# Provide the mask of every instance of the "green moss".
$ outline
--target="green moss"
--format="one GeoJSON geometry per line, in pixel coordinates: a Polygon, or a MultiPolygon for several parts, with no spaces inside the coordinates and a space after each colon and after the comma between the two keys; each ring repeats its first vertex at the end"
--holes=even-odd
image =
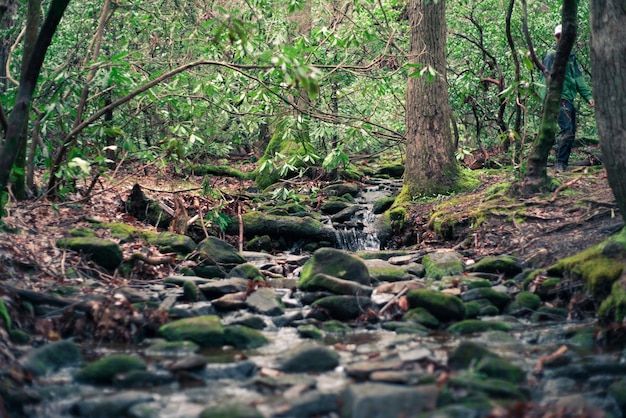
{"type": "Polygon", "coordinates": [[[509,331],[511,327],[509,324],[501,322],[493,321],[484,321],[476,319],[468,319],[461,321],[454,324],[447,329],[448,333],[463,334],[461,335],[467,334],[476,333],[495,330],[498,331],[509,331]]]}
{"type": "Polygon", "coordinates": [[[251,348],[257,348],[266,345],[268,342],[267,338],[259,331],[242,325],[233,325],[224,328],[224,340],[225,344],[238,348],[246,349],[251,348]]]}
{"type": "Polygon", "coordinates": [[[533,293],[526,291],[522,291],[516,296],[515,301],[519,307],[525,308],[533,310],[537,309],[541,304],[541,298],[537,295],[533,293]]]}
{"type": "Polygon", "coordinates": [[[601,304],[598,310],[597,315],[601,323],[608,324],[613,322],[621,324],[626,317],[626,282],[623,280],[619,280],[613,284],[611,293],[601,304]]]}
{"type": "Polygon", "coordinates": [[[112,354],[86,366],[79,370],[75,376],[75,380],[82,382],[103,384],[112,382],[116,374],[128,372],[132,370],[145,370],[147,366],[144,360],[136,356],[124,354],[112,354]]]}
{"type": "Polygon", "coordinates": [[[7,308],[5,303],[1,298],[0,301],[0,318],[3,322],[4,328],[9,331],[12,327],[11,317],[10,316],[7,308]]]}
{"type": "Polygon", "coordinates": [[[608,246],[617,247],[618,251],[626,248],[626,235],[622,233],[570,257],[560,260],[554,265],[548,269],[548,274],[555,276],[565,277],[567,275],[571,275],[582,278],[585,282],[587,287],[594,295],[597,299],[602,300],[610,294],[612,284],[621,276],[624,269],[624,263],[621,257],[615,257],[610,254],[606,255],[604,249],[608,246]]]}
{"type": "Polygon", "coordinates": [[[119,239],[123,241],[129,241],[140,235],[141,230],[139,229],[123,223],[103,223],[102,226],[110,230],[112,236],[119,239]]]}
{"type": "Polygon", "coordinates": [[[81,227],[79,228],[74,228],[67,231],[67,235],[74,237],[95,237],[96,235],[94,231],[88,228],[81,227]]]}
{"type": "Polygon", "coordinates": [[[232,177],[243,180],[250,180],[254,178],[254,172],[243,172],[229,166],[221,165],[191,165],[190,170],[196,175],[203,176],[208,175],[223,176],[228,177],[232,177]]]}

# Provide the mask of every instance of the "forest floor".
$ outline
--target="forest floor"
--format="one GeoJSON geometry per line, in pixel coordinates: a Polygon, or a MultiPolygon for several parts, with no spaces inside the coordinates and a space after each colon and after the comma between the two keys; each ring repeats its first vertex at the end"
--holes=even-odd
{"type": "MultiPolygon", "coordinates": [[[[413,236],[411,249],[453,248],[463,250],[475,258],[492,254],[512,254],[521,258],[527,266],[538,268],[547,267],[559,259],[576,253],[604,239],[624,225],[602,167],[572,167],[566,173],[550,173],[562,184],[554,192],[527,199],[514,199],[501,191],[513,180],[513,173],[506,170],[488,170],[476,172],[482,183],[474,192],[442,198],[435,202],[416,203],[409,212],[410,218],[403,236],[413,236]]],[[[76,279],[67,279],[70,271],[93,271],[96,280],[84,280],[91,292],[109,294],[116,287],[126,285],[129,279],[99,271],[76,254],[57,248],[55,242],[66,235],[69,229],[90,225],[90,218],[108,222],[122,222],[139,228],[156,230],[153,226],[139,222],[125,213],[124,204],[134,184],[138,182],[149,198],[161,201],[174,208],[174,196],[181,196],[191,217],[200,210],[205,215],[221,203],[221,211],[231,216],[235,214],[239,197],[254,184],[228,178],[213,178],[210,185],[212,198],[202,194],[202,178],[177,175],[173,169],[157,170],[153,167],[133,166],[117,173],[112,178],[102,179],[87,201],[77,194],[74,200],[66,203],[55,203],[45,200],[33,200],[11,203],[4,221],[7,228],[0,232],[0,283],[37,291],[51,290],[71,283],[76,286],[76,279]]],[[[174,273],[177,267],[173,264],[146,265],[132,275],[143,280],[158,280],[174,273]]],[[[144,243],[126,243],[122,245],[126,257],[141,248],[149,256],[161,254],[144,243]]],[[[204,231],[196,226],[194,238],[202,239],[204,231]]],[[[408,240],[399,236],[395,247],[401,247],[408,240]]],[[[223,237],[236,246],[238,237],[223,237]]],[[[102,230],[97,232],[106,239],[108,231],[102,230]]],[[[246,211],[246,203],[240,205],[246,211]]]]}

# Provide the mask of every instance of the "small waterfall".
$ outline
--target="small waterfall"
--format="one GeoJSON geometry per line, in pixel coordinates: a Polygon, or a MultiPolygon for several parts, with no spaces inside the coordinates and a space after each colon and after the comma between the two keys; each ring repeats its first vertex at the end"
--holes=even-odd
{"type": "Polygon", "coordinates": [[[372,213],[371,208],[365,207],[354,214],[351,220],[335,228],[336,235],[338,244],[340,248],[350,251],[371,250],[380,250],[381,243],[377,236],[374,226],[374,222],[377,216],[372,213]]]}
{"type": "Polygon", "coordinates": [[[356,202],[358,205],[353,208],[349,219],[342,222],[334,222],[334,227],[339,247],[349,251],[372,250],[381,250],[381,243],[377,235],[375,227],[375,222],[379,215],[373,214],[373,207],[375,202],[382,197],[390,196],[402,186],[398,183],[392,182],[385,180],[370,180],[369,184],[362,190],[356,198],[356,202]]]}

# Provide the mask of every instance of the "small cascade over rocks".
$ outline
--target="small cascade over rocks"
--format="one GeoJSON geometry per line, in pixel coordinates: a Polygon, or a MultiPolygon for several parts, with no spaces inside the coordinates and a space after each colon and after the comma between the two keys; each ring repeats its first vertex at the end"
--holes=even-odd
{"type": "Polygon", "coordinates": [[[373,208],[376,201],[382,198],[392,196],[401,186],[400,182],[382,179],[370,179],[365,182],[366,186],[358,192],[355,198],[355,204],[346,208],[330,217],[334,229],[336,233],[338,248],[350,251],[373,250],[381,250],[381,242],[377,235],[375,224],[378,215],[374,213],[373,208]]]}

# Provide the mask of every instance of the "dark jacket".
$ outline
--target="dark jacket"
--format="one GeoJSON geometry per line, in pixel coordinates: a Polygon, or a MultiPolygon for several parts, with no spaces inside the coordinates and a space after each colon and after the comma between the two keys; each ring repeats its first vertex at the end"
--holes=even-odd
{"type": "MultiPolygon", "coordinates": [[[[573,102],[576,96],[578,92],[588,103],[593,98],[591,90],[586,82],[578,65],[574,52],[571,51],[566,69],[563,91],[561,97],[573,102]]],[[[554,49],[550,50],[543,60],[543,65],[551,72],[556,53],[556,46],[554,49]]],[[[545,87],[542,92],[542,97],[545,97],[545,87]]]]}

